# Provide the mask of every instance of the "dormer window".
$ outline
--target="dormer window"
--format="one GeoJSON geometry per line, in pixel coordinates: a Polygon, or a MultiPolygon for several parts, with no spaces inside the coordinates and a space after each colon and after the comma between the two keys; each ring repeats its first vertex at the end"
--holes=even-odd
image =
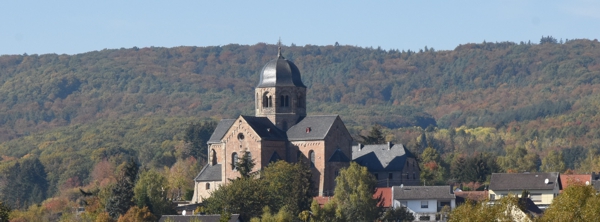
{"type": "Polygon", "coordinates": [[[306,128],[306,133],[310,133],[311,132],[311,128],[309,127],[306,128]]]}

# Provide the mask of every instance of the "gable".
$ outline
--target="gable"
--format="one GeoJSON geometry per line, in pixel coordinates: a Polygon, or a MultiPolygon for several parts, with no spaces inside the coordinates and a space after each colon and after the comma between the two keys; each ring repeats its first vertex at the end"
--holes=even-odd
{"type": "Polygon", "coordinates": [[[352,160],[363,166],[367,167],[371,171],[398,171],[403,169],[408,159],[415,157],[401,144],[395,144],[390,143],[386,144],[364,145],[360,144],[352,147],[352,160]]]}

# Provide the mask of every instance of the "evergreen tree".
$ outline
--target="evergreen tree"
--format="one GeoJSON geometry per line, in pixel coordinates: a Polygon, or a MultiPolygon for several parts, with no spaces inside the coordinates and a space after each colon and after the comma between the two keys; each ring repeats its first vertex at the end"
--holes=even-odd
{"type": "Polygon", "coordinates": [[[117,182],[111,190],[111,194],[108,199],[106,205],[106,210],[113,219],[118,219],[120,215],[124,215],[128,211],[130,207],[134,205],[133,199],[134,195],[134,189],[137,178],[138,171],[139,167],[133,158],[130,158],[128,162],[126,162],[121,174],[118,179],[117,182]]]}
{"type": "Polygon", "coordinates": [[[360,135],[361,138],[361,142],[364,144],[382,144],[386,142],[382,132],[381,131],[381,126],[376,125],[371,128],[371,130],[367,136],[364,136],[360,135]]]}
{"type": "Polygon", "coordinates": [[[3,179],[10,182],[0,187],[0,195],[7,204],[8,202],[13,209],[23,209],[30,206],[32,204],[40,203],[45,200],[48,187],[48,183],[46,176],[45,168],[37,158],[28,158],[21,162],[22,163],[16,162],[13,166],[8,168],[7,174],[3,176],[3,179]]]}
{"type": "Polygon", "coordinates": [[[9,218],[11,210],[10,206],[7,205],[0,201],[0,222],[4,222],[9,221],[9,218]]]}
{"type": "Polygon", "coordinates": [[[241,178],[245,178],[243,179],[249,178],[252,174],[253,167],[255,166],[254,160],[252,158],[250,152],[244,152],[241,159],[238,162],[234,163],[235,169],[237,169],[240,174],[241,178]]]}
{"type": "Polygon", "coordinates": [[[206,144],[216,127],[216,123],[212,121],[206,121],[208,122],[194,123],[190,124],[185,131],[184,140],[189,146],[189,149],[184,152],[182,158],[186,158],[190,156],[206,161],[207,159],[207,146],[206,144]]]}

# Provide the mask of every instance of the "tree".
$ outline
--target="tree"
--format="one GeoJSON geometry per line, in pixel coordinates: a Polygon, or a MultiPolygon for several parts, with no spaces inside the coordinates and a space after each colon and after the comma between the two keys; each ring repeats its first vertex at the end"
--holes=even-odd
{"type": "Polygon", "coordinates": [[[449,222],[459,221],[457,222],[468,221],[524,221],[524,217],[529,217],[523,213],[519,208],[519,198],[507,196],[491,203],[488,200],[477,203],[469,200],[465,203],[459,206],[449,213],[449,222]]]}
{"type": "Polygon", "coordinates": [[[221,187],[213,192],[210,197],[204,200],[205,208],[207,214],[239,213],[242,220],[247,221],[254,217],[259,217],[262,213],[262,208],[267,205],[271,208],[276,208],[271,201],[271,195],[264,180],[253,178],[240,178],[231,181],[226,185],[221,187]]]}
{"type": "Polygon", "coordinates": [[[564,172],[566,168],[563,158],[562,152],[558,152],[554,150],[549,152],[547,156],[542,159],[541,171],[544,172],[564,172]]]}
{"type": "Polygon", "coordinates": [[[261,172],[261,176],[265,181],[272,197],[272,201],[277,208],[273,208],[274,211],[279,211],[279,208],[285,207],[292,215],[296,216],[301,212],[310,208],[310,204],[313,198],[312,197],[313,186],[311,177],[312,177],[310,169],[305,164],[299,163],[290,164],[290,163],[283,161],[278,161],[273,163],[272,163],[261,172]]]}
{"type": "Polygon", "coordinates": [[[253,167],[255,166],[254,160],[251,157],[250,152],[244,152],[241,159],[237,162],[236,163],[232,163],[238,171],[240,174],[241,178],[245,178],[243,179],[249,178],[252,174],[253,167]]]}
{"type": "Polygon", "coordinates": [[[438,153],[434,148],[428,147],[423,152],[420,157],[421,162],[419,162],[421,170],[420,174],[420,178],[423,183],[428,185],[437,184],[444,184],[445,176],[446,172],[445,167],[441,166],[442,162],[438,153]]]}
{"type": "Polygon", "coordinates": [[[171,202],[168,198],[168,183],[166,178],[154,170],[149,170],[141,173],[139,179],[136,184],[134,188],[134,198],[136,205],[140,208],[147,207],[150,212],[160,217],[162,215],[174,213],[171,206],[171,202]]]}
{"type": "Polygon", "coordinates": [[[0,201],[0,221],[2,222],[9,221],[9,218],[11,210],[10,206],[7,205],[0,201]]]}
{"type": "Polygon", "coordinates": [[[40,203],[45,200],[48,187],[48,182],[46,178],[45,166],[40,162],[38,158],[28,158],[19,163],[19,162],[8,168],[7,172],[3,179],[10,182],[3,186],[0,186],[0,195],[6,203],[10,203],[10,207],[16,209],[23,209],[30,206],[32,204],[40,203]]]}
{"type": "Polygon", "coordinates": [[[184,141],[189,145],[188,149],[182,153],[182,158],[186,158],[192,156],[197,159],[207,160],[207,147],[206,143],[214,131],[216,127],[216,123],[212,121],[202,122],[194,123],[190,124],[185,131],[184,141]]]}
{"type": "Polygon", "coordinates": [[[562,194],[556,197],[546,211],[540,221],[592,221],[597,220],[598,216],[600,216],[600,196],[597,195],[593,186],[582,184],[584,183],[575,183],[565,189],[562,194]]]}
{"type": "Polygon", "coordinates": [[[341,170],[338,177],[336,179],[336,185],[332,202],[336,205],[336,217],[346,221],[373,221],[378,217],[379,209],[377,205],[378,200],[373,197],[375,190],[376,180],[367,169],[366,167],[361,166],[354,162],[352,162],[349,167],[341,170]]]}
{"type": "Polygon", "coordinates": [[[393,222],[402,221],[400,222],[409,221],[414,221],[415,219],[413,214],[408,211],[405,207],[397,207],[395,208],[390,208],[385,211],[380,218],[380,221],[389,222],[393,222]]]}
{"type": "Polygon", "coordinates": [[[134,206],[129,209],[125,214],[119,217],[118,222],[151,222],[158,221],[157,217],[153,215],[147,207],[140,208],[136,206],[134,206]]]}
{"type": "Polygon", "coordinates": [[[371,128],[371,130],[367,136],[364,136],[360,135],[362,143],[365,144],[382,144],[386,142],[382,132],[381,131],[381,126],[376,125],[371,128]]]}
{"type": "Polygon", "coordinates": [[[134,195],[134,189],[137,178],[138,170],[139,169],[137,164],[133,158],[130,158],[126,163],[117,181],[117,182],[111,190],[111,194],[108,199],[106,205],[106,210],[113,219],[117,219],[121,215],[126,214],[130,207],[134,205],[133,199],[134,195]]]}

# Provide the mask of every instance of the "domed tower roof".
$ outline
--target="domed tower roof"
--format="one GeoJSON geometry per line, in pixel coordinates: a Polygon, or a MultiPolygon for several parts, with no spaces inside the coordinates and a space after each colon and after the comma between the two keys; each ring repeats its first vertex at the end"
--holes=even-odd
{"type": "Polygon", "coordinates": [[[279,47],[278,54],[278,58],[272,60],[267,63],[263,68],[260,74],[260,81],[256,87],[259,88],[269,87],[286,86],[293,86],[307,88],[302,82],[301,77],[299,70],[294,63],[284,58],[281,54],[281,47],[279,47]]]}

